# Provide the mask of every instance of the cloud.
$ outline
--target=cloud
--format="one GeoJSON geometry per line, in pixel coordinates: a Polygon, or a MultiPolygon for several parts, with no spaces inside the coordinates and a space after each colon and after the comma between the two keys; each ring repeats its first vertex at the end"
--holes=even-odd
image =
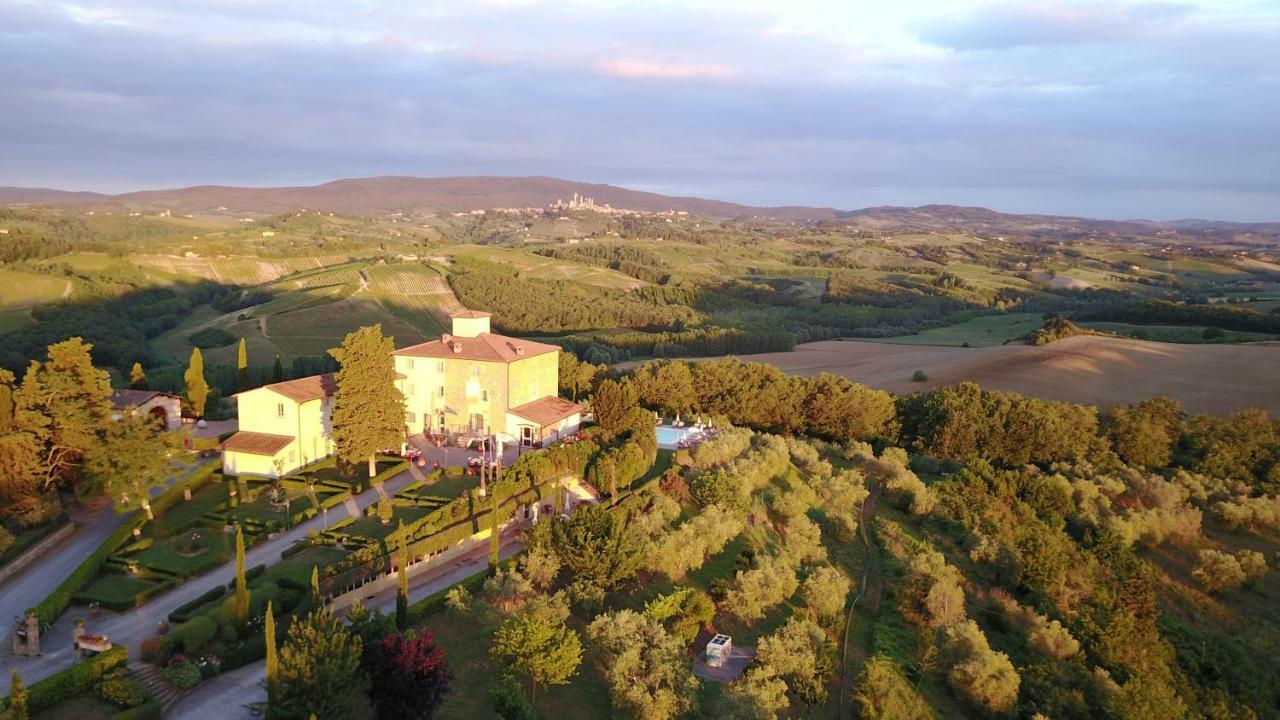
{"type": "Polygon", "coordinates": [[[0,0],[0,158],[0,183],[117,190],[204,183],[292,184],[363,175],[541,174],[765,204],[865,205],[961,202],[1014,210],[1162,217],[1192,215],[1271,220],[1280,204],[1280,148],[1272,140],[1280,102],[1278,19],[1243,8],[1224,13],[1146,5],[976,5],[954,16],[947,1],[906,16],[890,5],[867,11],[864,23],[833,0],[826,15],[790,16],[763,2],[684,6],[597,2],[563,5],[524,0],[493,5],[282,0],[278,2],[115,0],[92,17],[55,5],[0,0]]]}
{"type": "Polygon", "coordinates": [[[723,64],[701,64],[657,61],[633,59],[609,59],[599,61],[595,66],[595,71],[602,75],[625,78],[664,79],[678,80],[705,79],[722,81],[733,78],[735,74],[733,70],[723,64]]]}
{"type": "Polygon", "coordinates": [[[1177,28],[1193,13],[1194,8],[1187,4],[1167,2],[1124,3],[1120,2],[1075,3],[1033,2],[1004,2],[981,6],[971,11],[943,17],[922,24],[921,37],[934,45],[964,50],[984,50],[1040,46],[1125,43],[1177,28]]]}

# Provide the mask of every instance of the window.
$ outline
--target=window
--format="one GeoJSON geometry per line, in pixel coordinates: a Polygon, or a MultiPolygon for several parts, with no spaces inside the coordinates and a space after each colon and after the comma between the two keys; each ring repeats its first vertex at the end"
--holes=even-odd
{"type": "Polygon", "coordinates": [[[414,385],[412,383],[408,383],[410,384],[407,384],[407,394],[409,395],[413,395],[415,391],[414,389],[414,385]]]}
{"type": "Polygon", "coordinates": [[[489,394],[487,390],[482,390],[482,401],[486,401],[486,403],[489,399],[489,394]]]}
{"type": "Polygon", "coordinates": [[[282,419],[285,415],[284,408],[284,403],[277,403],[277,417],[282,419]]]}
{"type": "Polygon", "coordinates": [[[471,375],[477,377],[480,375],[480,365],[473,365],[471,369],[471,375]]]}
{"type": "Polygon", "coordinates": [[[437,370],[440,374],[445,372],[445,362],[440,360],[437,364],[437,370]]]}
{"type": "Polygon", "coordinates": [[[294,463],[296,456],[296,450],[290,450],[289,452],[288,459],[289,463],[294,463]]]}
{"type": "Polygon", "coordinates": [[[405,414],[406,423],[413,424],[416,420],[415,413],[411,411],[407,411],[405,414]]]}
{"type": "Polygon", "coordinates": [[[443,386],[439,386],[438,389],[438,394],[437,392],[438,397],[443,398],[445,397],[445,387],[443,386]]]}
{"type": "Polygon", "coordinates": [[[414,367],[414,359],[410,358],[406,360],[406,368],[409,369],[413,369],[414,367]]]}

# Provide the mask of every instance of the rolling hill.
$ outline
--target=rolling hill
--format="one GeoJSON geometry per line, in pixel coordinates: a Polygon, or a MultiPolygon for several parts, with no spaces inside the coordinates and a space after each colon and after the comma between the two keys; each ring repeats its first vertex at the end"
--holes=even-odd
{"type": "Polygon", "coordinates": [[[1280,244],[1280,223],[1242,223],[1207,220],[1105,220],[1043,214],[1010,214],[984,208],[940,204],[915,207],[880,206],[846,211],[827,208],[796,206],[760,207],[702,198],[670,196],[604,184],[588,183],[548,177],[471,176],[430,178],[401,176],[341,179],[313,186],[247,187],[209,185],[132,192],[116,195],[35,188],[0,187],[0,204],[39,204],[138,210],[161,210],[194,215],[270,214],[307,209],[363,216],[414,213],[460,212],[507,207],[544,207],[577,194],[620,209],[655,212],[674,210],[715,219],[766,219],[801,222],[835,222],[855,227],[887,232],[950,232],[1069,240],[1102,237],[1184,243],[1280,244]]]}

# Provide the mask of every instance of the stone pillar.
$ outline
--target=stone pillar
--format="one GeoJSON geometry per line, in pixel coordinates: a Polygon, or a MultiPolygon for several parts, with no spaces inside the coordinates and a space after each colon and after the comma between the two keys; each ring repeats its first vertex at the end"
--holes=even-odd
{"type": "Polygon", "coordinates": [[[39,619],[35,612],[28,612],[26,619],[26,630],[27,632],[26,645],[27,656],[33,657],[40,654],[40,641],[39,637],[40,633],[39,619]]]}
{"type": "Polygon", "coordinates": [[[79,620],[74,624],[73,631],[73,648],[77,660],[82,659],[84,655],[84,651],[80,647],[79,642],[85,633],[83,620],[79,620]]]}

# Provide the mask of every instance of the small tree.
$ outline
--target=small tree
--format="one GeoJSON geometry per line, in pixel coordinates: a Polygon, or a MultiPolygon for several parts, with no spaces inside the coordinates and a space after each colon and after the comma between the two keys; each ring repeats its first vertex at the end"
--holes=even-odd
{"type": "Polygon", "coordinates": [[[567,684],[570,678],[576,673],[582,659],[582,647],[580,638],[577,632],[538,614],[524,614],[510,617],[500,625],[495,633],[491,652],[497,657],[506,659],[515,669],[529,676],[532,683],[531,697],[536,699],[536,688],[539,683],[551,685],[567,684]]]}
{"type": "Polygon", "coordinates": [[[132,367],[130,373],[130,382],[129,387],[132,389],[145,390],[149,389],[149,382],[142,365],[140,362],[135,362],[132,367]]]}
{"type": "Polygon", "coordinates": [[[630,716],[650,720],[668,720],[688,712],[695,704],[699,683],[693,674],[682,643],[668,633],[657,621],[630,610],[601,614],[588,626],[587,635],[603,654],[602,670],[609,681],[613,706],[630,716]]]}
{"type": "Polygon", "coordinates": [[[250,382],[249,377],[247,351],[245,339],[242,337],[239,343],[237,357],[237,387],[240,392],[249,389],[250,382]]]}
{"type": "Polygon", "coordinates": [[[237,525],[235,543],[236,572],[235,581],[235,611],[237,623],[242,627],[246,625],[248,620],[250,599],[245,572],[245,548],[242,528],[237,525]]]}
{"type": "Polygon", "coordinates": [[[320,720],[351,718],[355,699],[362,683],[360,663],[362,646],[360,638],[354,635],[327,610],[320,608],[291,623],[286,641],[279,655],[275,711],[283,717],[305,717],[312,713],[320,720]]]}
{"type": "Polygon", "coordinates": [[[830,619],[838,617],[843,611],[851,585],[848,577],[832,566],[823,566],[812,571],[802,584],[802,593],[808,607],[820,618],[830,619]]]}
{"type": "Polygon", "coordinates": [[[826,702],[828,684],[836,666],[836,648],[823,629],[810,619],[793,616],[781,629],[759,642],[758,659],[761,665],[783,679],[796,695],[808,705],[826,702]]]}
{"type": "Polygon", "coordinates": [[[956,691],[967,697],[980,707],[991,712],[1000,713],[1010,708],[1017,699],[1020,683],[1020,677],[1007,656],[991,649],[985,636],[974,621],[967,620],[947,628],[945,634],[945,645],[954,662],[948,676],[949,682],[956,691]]]}
{"type": "Polygon", "coordinates": [[[378,502],[376,510],[378,517],[382,525],[389,525],[393,519],[394,513],[394,505],[388,497],[384,496],[378,502]]]}
{"type": "Polygon", "coordinates": [[[17,670],[13,670],[11,674],[11,686],[7,713],[4,717],[8,720],[28,720],[29,716],[28,709],[28,694],[21,677],[17,670]]]}
{"type": "Polygon", "coordinates": [[[204,366],[201,352],[199,347],[193,347],[188,366],[184,374],[184,378],[186,389],[186,394],[194,415],[201,418],[204,414],[210,390],[204,375],[204,366]]]}
{"type": "Polygon", "coordinates": [[[376,477],[376,453],[384,449],[399,448],[405,440],[405,404],[403,395],[396,385],[397,375],[392,354],[394,347],[393,339],[382,336],[380,324],[361,328],[346,336],[341,347],[328,351],[342,366],[335,376],[337,386],[331,417],[336,454],[344,464],[353,465],[367,458],[369,478],[376,477]]]}
{"type": "Polygon", "coordinates": [[[277,383],[284,380],[284,373],[281,358],[278,354],[275,358],[272,371],[272,382],[277,383]]]}
{"type": "Polygon", "coordinates": [[[146,513],[148,520],[154,519],[150,501],[152,490],[164,488],[166,480],[172,469],[170,458],[172,450],[168,437],[146,416],[127,415],[106,426],[103,439],[97,444],[89,448],[84,457],[84,468],[89,477],[101,484],[104,493],[113,499],[119,512],[140,508],[146,513]]]}
{"type": "Polygon", "coordinates": [[[430,632],[425,632],[415,635],[388,635],[377,644],[372,654],[369,670],[370,686],[368,693],[369,700],[379,720],[429,720],[434,717],[449,691],[454,677],[442,650],[436,646],[430,632]]]}
{"type": "Polygon", "coordinates": [[[894,661],[885,655],[877,654],[865,663],[856,683],[854,702],[860,717],[870,720],[934,720],[936,715],[925,699],[919,694],[894,661]]]}
{"type": "Polygon", "coordinates": [[[555,554],[540,546],[533,546],[526,551],[521,560],[520,565],[523,573],[535,587],[544,590],[553,584],[561,568],[561,563],[555,554]]]}

